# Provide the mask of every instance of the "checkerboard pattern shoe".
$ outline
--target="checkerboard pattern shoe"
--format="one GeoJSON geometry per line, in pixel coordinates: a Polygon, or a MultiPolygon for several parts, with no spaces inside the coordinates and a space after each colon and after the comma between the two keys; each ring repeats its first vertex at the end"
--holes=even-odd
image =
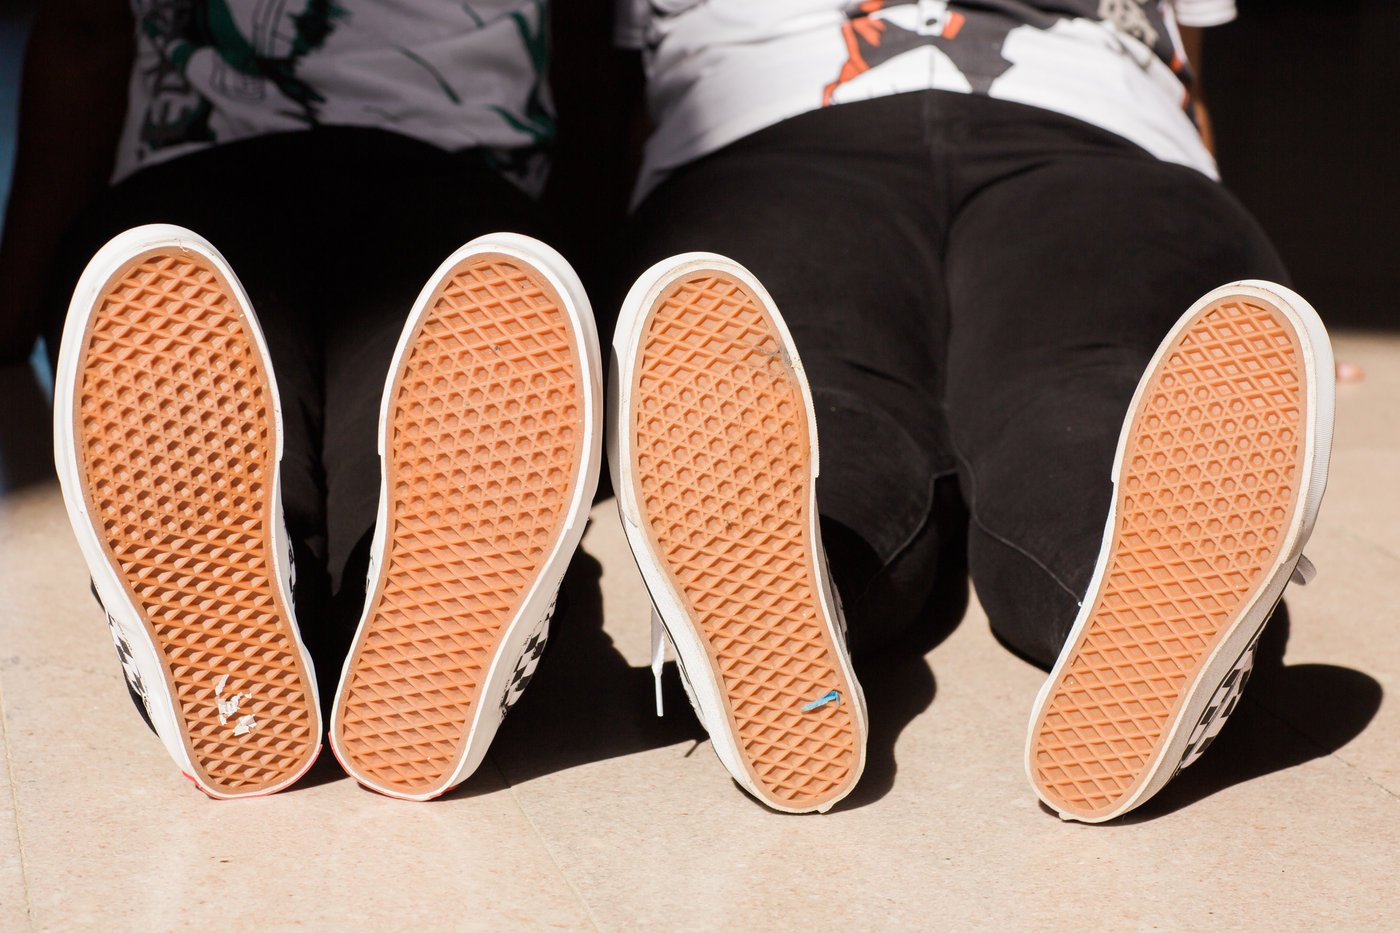
{"type": "Polygon", "coordinates": [[[56,372],[54,450],[65,504],[110,629],[128,686],[178,768],[210,797],[229,798],[270,794],[289,785],[308,769],[318,754],[321,727],[315,677],[292,613],[290,551],[282,521],[280,494],[281,414],[267,349],[246,295],[223,257],[202,237],[175,226],[137,227],[116,237],[95,255],[80,278],[68,313],[56,372]]]}

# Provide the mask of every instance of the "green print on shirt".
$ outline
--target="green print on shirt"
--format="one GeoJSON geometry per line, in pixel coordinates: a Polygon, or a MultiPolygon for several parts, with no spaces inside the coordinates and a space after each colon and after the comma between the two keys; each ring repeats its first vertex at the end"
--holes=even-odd
{"type": "Polygon", "coordinates": [[[516,114],[500,106],[490,108],[516,130],[531,137],[537,145],[548,142],[555,137],[555,120],[545,100],[545,78],[549,60],[549,35],[545,0],[533,0],[536,24],[533,30],[525,13],[517,11],[511,14],[535,72],[535,79],[528,97],[524,114],[516,114]]]}
{"type": "Polygon", "coordinates": [[[195,53],[210,48],[233,75],[223,80],[231,97],[260,98],[270,90],[286,101],[286,112],[310,125],[317,123],[317,107],[325,98],[296,75],[297,64],[309,53],[321,47],[345,11],[332,0],[308,0],[302,12],[285,17],[291,26],[289,42],[274,50],[243,34],[226,0],[156,0],[137,6],[138,26],[157,53],[157,60],[143,75],[150,85],[150,96],[140,131],[140,144],[153,150],[191,142],[217,142],[217,135],[209,124],[214,105],[188,79],[187,68],[195,53]]]}
{"type": "Polygon", "coordinates": [[[474,10],[470,3],[464,2],[461,4],[463,9],[474,22],[477,28],[484,28],[486,24],[484,19],[474,10]]]}
{"type": "Polygon", "coordinates": [[[424,70],[429,73],[442,91],[453,104],[461,105],[461,97],[453,89],[440,72],[434,66],[421,56],[406,47],[398,47],[397,51],[424,70]]]}
{"type": "MultiPolygon", "coordinates": [[[[544,101],[544,83],[549,57],[548,27],[545,0],[532,0],[537,26],[533,29],[526,14],[518,10],[510,15],[536,75],[522,115],[496,104],[489,108],[516,130],[531,137],[534,144],[549,142],[556,132],[553,117],[544,101]]],[[[462,99],[437,68],[424,58],[407,48],[398,47],[397,51],[429,74],[442,92],[454,104],[462,104],[462,99]]],[[[479,29],[487,25],[481,16],[466,2],[461,7],[479,29]]]]}

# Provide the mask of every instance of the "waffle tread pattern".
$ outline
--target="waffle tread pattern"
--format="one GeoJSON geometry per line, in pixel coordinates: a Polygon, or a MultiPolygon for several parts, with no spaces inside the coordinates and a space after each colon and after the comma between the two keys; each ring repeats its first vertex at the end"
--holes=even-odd
{"type": "Polygon", "coordinates": [[[1301,495],[1305,378],[1298,336],[1282,313],[1260,301],[1239,296],[1209,304],[1180,334],[1162,359],[1140,401],[1120,469],[1111,555],[1089,619],[1058,682],[1052,687],[1036,729],[1032,771],[1040,789],[1064,812],[1089,817],[1109,812],[1146,777],[1192,690],[1217,687],[1197,682],[1206,659],[1239,619],[1251,595],[1268,580],[1301,495]]]}
{"type": "Polygon", "coordinates": [[[271,788],[303,770],[319,746],[313,693],[276,575],[273,502],[277,439],[270,378],[237,299],[216,269],[196,253],[156,249],[129,260],[107,283],[91,314],[79,364],[74,413],[80,472],[93,526],[159,650],[191,759],[205,785],[226,795],[253,794],[271,788]]]}
{"type": "Polygon", "coordinates": [[[447,274],[431,299],[391,389],[390,430],[386,446],[389,504],[385,559],[367,620],[354,651],[339,719],[340,753],[354,776],[391,792],[416,795],[441,793],[457,767],[477,704],[497,699],[478,696],[503,636],[561,534],[585,458],[580,351],[562,303],[537,271],[507,256],[471,256],[447,274]]]}
{"type": "Polygon", "coordinates": [[[812,466],[804,402],[779,335],[761,304],[738,282],[718,271],[686,276],[663,292],[644,327],[634,385],[634,472],[644,523],[654,548],[707,644],[742,754],[758,787],[783,806],[812,809],[841,794],[856,775],[861,740],[852,703],[844,701],[805,711],[804,705],[834,689],[845,699],[852,696],[821,613],[807,513],[812,466]]]}

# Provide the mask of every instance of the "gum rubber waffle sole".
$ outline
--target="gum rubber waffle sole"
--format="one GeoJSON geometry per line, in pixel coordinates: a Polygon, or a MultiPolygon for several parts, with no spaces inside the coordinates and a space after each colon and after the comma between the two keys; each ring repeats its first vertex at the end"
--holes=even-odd
{"type": "Polygon", "coordinates": [[[702,270],[666,285],[648,313],[632,371],[632,473],[641,521],[652,551],[703,643],[713,672],[687,671],[689,678],[716,677],[728,722],[752,786],[766,803],[787,810],[822,809],[851,790],[863,763],[864,726],[858,714],[858,688],[847,680],[818,593],[818,548],[809,514],[814,468],[806,405],[788,353],[768,311],[740,282],[722,272],[702,270]],[[841,700],[803,709],[834,690],[841,700]]]}
{"type": "Polygon", "coordinates": [[[1148,782],[1164,783],[1179,764],[1167,747],[1190,732],[1197,717],[1184,722],[1189,704],[1215,691],[1246,643],[1256,635],[1276,597],[1256,606],[1264,590],[1293,568],[1286,563],[1289,532],[1305,494],[1306,377],[1301,338],[1286,316],[1262,298],[1243,295],[1220,298],[1200,309],[1159,356],[1156,368],[1146,375],[1120,447],[1115,506],[1097,588],[1086,595],[1087,619],[1056,669],[1033,724],[1028,766],[1039,795],[1064,816],[1090,821],[1108,818],[1132,807],[1148,782]],[[1228,638],[1237,648],[1216,652],[1228,638]]]}
{"type": "Polygon", "coordinates": [[[483,695],[483,687],[509,629],[563,531],[586,457],[580,348],[560,298],[539,272],[508,256],[477,253],[451,269],[438,281],[386,391],[384,466],[386,473],[385,552],[338,702],[336,752],[352,775],[369,787],[394,796],[427,799],[453,787],[477,713],[493,714],[500,697],[483,695]]]}
{"type": "Polygon", "coordinates": [[[158,247],[129,259],[100,290],[83,333],[72,405],[77,466],[89,519],[111,566],[141,616],[159,657],[197,785],[219,797],[265,793],[299,775],[314,759],[320,740],[314,687],[304,663],[277,572],[275,554],[277,425],[269,371],[233,289],[211,262],[194,251],[158,247]]]}

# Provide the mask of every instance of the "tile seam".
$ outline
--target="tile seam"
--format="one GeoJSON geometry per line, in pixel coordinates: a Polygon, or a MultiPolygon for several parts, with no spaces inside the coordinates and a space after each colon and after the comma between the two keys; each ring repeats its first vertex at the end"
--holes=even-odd
{"type": "Polygon", "coordinates": [[[1387,544],[1357,533],[1348,528],[1332,530],[1332,533],[1337,534],[1352,543],[1365,546],[1376,551],[1389,560],[1400,562],[1400,553],[1393,549],[1387,544]]]}
{"type": "Polygon", "coordinates": [[[21,823],[18,796],[18,782],[14,766],[9,733],[8,712],[4,697],[3,678],[0,678],[0,736],[3,740],[6,773],[8,781],[16,835],[19,862],[21,886],[23,893],[25,917],[27,923],[32,929],[34,921],[33,908],[23,830],[21,823]]]}
{"type": "Polygon", "coordinates": [[[526,808],[516,791],[516,786],[512,783],[499,763],[493,755],[488,755],[487,759],[500,777],[517,808],[528,824],[532,833],[582,909],[587,920],[592,929],[600,931],[604,928],[599,923],[590,905],[572,879],[560,864],[548,842],[544,837],[530,812],[526,808]]]}
{"type": "MultiPolygon", "coordinates": [[[[1324,757],[1335,760],[1361,777],[1368,783],[1395,800],[1400,801],[1400,794],[1374,778],[1366,771],[1344,756],[1338,750],[1325,753],[1317,757],[1324,757]]],[[[1304,729],[1279,712],[1271,705],[1260,700],[1259,708],[1296,735],[1301,737],[1318,749],[1325,750],[1327,746],[1316,739],[1304,729]]]]}

